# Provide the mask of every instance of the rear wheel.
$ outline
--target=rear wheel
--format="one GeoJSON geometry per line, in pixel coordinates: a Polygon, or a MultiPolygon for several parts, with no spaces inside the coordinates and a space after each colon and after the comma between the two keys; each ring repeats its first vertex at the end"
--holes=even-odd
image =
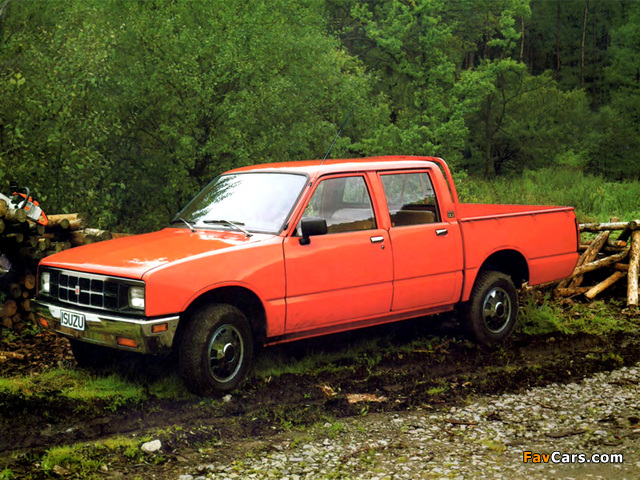
{"type": "Polygon", "coordinates": [[[179,347],[179,367],[182,378],[189,389],[196,394],[204,395],[216,392],[226,392],[237,388],[247,375],[253,356],[253,341],[250,325],[244,314],[238,308],[225,304],[207,305],[195,312],[182,335],[179,347]]]}
{"type": "Polygon", "coordinates": [[[512,280],[508,275],[495,271],[486,271],[479,274],[474,285],[469,301],[464,307],[463,314],[467,329],[477,342],[486,345],[494,345],[506,339],[512,332],[516,324],[518,308],[518,301],[517,292],[512,280]]]}

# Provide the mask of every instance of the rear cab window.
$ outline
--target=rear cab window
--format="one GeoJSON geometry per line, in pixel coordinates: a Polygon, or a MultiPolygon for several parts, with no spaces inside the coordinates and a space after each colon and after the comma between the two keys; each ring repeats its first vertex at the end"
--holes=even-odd
{"type": "Polygon", "coordinates": [[[391,227],[398,227],[441,222],[437,199],[429,173],[425,171],[417,172],[401,172],[381,173],[380,175],[390,216],[391,227]]]}

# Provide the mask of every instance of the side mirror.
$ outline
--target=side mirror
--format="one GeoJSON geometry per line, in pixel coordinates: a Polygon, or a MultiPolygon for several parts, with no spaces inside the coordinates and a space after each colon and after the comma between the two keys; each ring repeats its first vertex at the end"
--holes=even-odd
{"type": "Polygon", "coordinates": [[[323,235],[327,233],[327,224],[325,218],[315,217],[306,217],[301,220],[301,228],[302,238],[299,239],[299,243],[302,245],[308,245],[310,242],[310,236],[323,235]]]}

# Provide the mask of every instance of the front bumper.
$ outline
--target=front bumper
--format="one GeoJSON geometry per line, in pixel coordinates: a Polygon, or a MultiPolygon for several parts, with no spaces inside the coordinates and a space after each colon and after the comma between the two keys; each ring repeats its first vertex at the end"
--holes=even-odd
{"type": "Polygon", "coordinates": [[[62,307],[55,304],[34,299],[31,304],[41,328],[52,330],[64,336],[107,347],[142,353],[160,353],[167,352],[171,349],[179,320],[179,316],[174,316],[151,319],[135,319],[108,314],[89,312],[73,308],[62,307]],[[60,324],[61,310],[75,314],[84,315],[86,321],[84,331],[76,330],[60,324]],[[122,345],[127,344],[132,346],[122,345]]]}

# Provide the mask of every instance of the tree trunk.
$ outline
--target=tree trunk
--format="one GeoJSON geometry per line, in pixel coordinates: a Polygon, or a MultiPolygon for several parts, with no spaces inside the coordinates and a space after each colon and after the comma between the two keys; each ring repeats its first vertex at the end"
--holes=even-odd
{"type": "Polygon", "coordinates": [[[561,4],[560,0],[556,0],[557,6],[557,13],[556,36],[556,67],[554,75],[554,78],[558,78],[561,66],[560,53],[560,44],[561,46],[560,38],[561,16],[561,4]]]}
{"type": "Polygon", "coordinates": [[[584,19],[583,24],[583,28],[581,44],[581,88],[584,88],[585,84],[584,78],[585,62],[585,53],[586,33],[588,17],[588,0],[585,0],[584,19]]]}

